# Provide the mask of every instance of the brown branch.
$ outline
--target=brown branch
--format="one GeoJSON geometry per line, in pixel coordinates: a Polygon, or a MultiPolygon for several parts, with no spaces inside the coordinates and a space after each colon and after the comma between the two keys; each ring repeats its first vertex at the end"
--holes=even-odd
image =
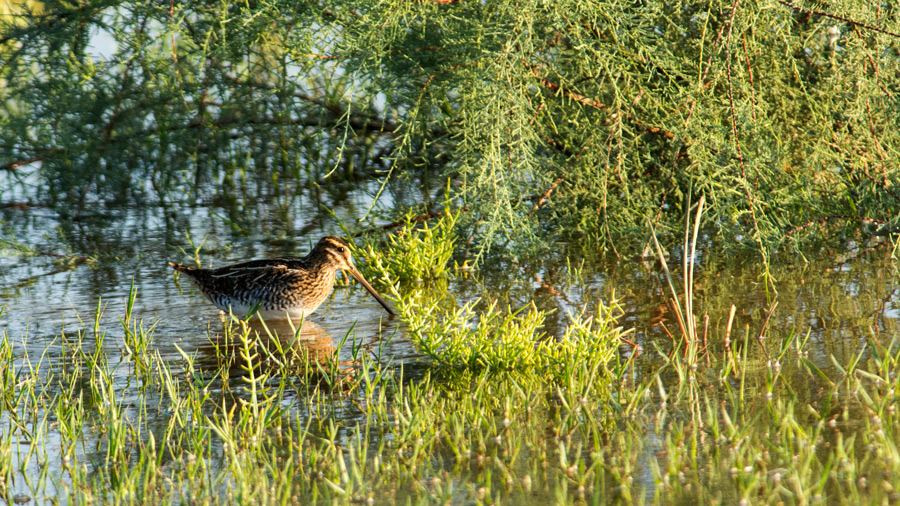
{"type": "Polygon", "coordinates": [[[631,346],[634,350],[635,356],[640,356],[643,352],[642,346],[622,336],[619,336],[619,340],[631,346]]]}
{"type": "Polygon", "coordinates": [[[592,99],[572,91],[563,88],[558,84],[543,78],[537,69],[531,66],[530,68],[532,72],[545,87],[553,91],[558,91],[569,98],[586,105],[600,109],[607,109],[606,105],[595,99],[592,99]]]}
{"type": "Polygon", "coordinates": [[[882,220],[861,216],[838,214],[832,214],[812,220],[786,231],[784,235],[791,235],[799,231],[817,224],[820,224],[833,219],[843,219],[858,220],[864,223],[883,225],[887,223],[885,220],[882,220]]]}
{"type": "MultiPolygon", "coordinates": [[[[564,88],[558,84],[551,81],[541,76],[538,70],[532,66],[526,64],[544,87],[555,92],[559,92],[570,99],[588,106],[603,110],[609,109],[608,107],[597,99],[590,98],[570,90],[564,88]]],[[[647,133],[664,136],[669,139],[673,139],[676,135],[661,128],[648,125],[639,119],[635,118],[631,115],[626,115],[631,117],[632,121],[639,127],[647,133]]]]}
{"type": "Polygon", "coordinates": [[[867,29],[895,37],[900,39],[900,34],[887,30],[853,20],[849,18],[823,11],[819,11],[810,9],[806,9],[792,4],[784,0],[778,0],[778,2],[794,10],[803,14],[812,14],[826,17],[837,20],[867,29]]]}
{"type": "Polygon", "coordinates": [[[538,200],[534,205],[531,210],[526,217],[529,217],[549,198],[551,194],[558,185],[564,178],[564,176],[559,176],[546,191],[538,200]]]}
{"type": "Polygon", "coordinates": [[[0,166],[0,170],[13,171],[19,167],[43,160],[44,156],[36,156],[28,159],[10,163],[4,166],[0,166]]]}

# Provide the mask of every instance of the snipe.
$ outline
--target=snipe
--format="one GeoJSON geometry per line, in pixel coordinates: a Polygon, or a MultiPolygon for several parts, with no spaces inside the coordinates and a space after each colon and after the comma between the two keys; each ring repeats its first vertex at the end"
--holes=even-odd
{"type": "Polygon", "coordinates": [[[301,258],[293,257],[253,260],[213,269],[196,268],[169,262],[169,265],[192,281],[213,304],[223,311],[245,317],[255,306],[262,319],[301,318],[310,314],[321,305],[333,289],[336,271],[341,270],[348,271],[392,316],[394,312],[354,266],[349,246],[343,239],[333,236],[326,236],[319,241],[309,254],[301,258]]]}

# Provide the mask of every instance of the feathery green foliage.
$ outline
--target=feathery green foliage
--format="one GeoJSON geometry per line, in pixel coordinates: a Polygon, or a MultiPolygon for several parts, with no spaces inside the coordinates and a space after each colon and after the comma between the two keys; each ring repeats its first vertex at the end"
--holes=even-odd
{"type": "Polygon", "coordinates": [[[575,364],[594,364],[604,378],[608,376],[607,366],[612,360],[625,332],[615,324],[621,309],[613,301],[609,308],[601,304],[594,317],[583,314],[571,316],[571,323],[559,339],[551,338],[541,331],[546,315],[532,304],[515,311],[503,311],[493,302],[484,307],[475,300],[458,307],[454,299],[439,285],[400,290],[397,281],[431,279],[446,276],[446,268],[455,245],[454,225],[458,212],[446,210],[434,227],[418,226],[408,218],[396,235],[390,233],[386,247],[368,246],[361,251],[367,257],[366,274],[388,286],[402,319],[408,323],[410,337],[420,351],[443,367],[499,370],[538,369],[553,375],[560,375],[575,364]]]}
{"type": "Polygon", "coordinates": [[[371,181],[376,194],[390,186],[427,185],[435,170],[452,179],[463,225],[480,249],[499,243],[531,251],[558,239],[575,239],[586,247],[620,251],[643,245],[646,218],[675,230],[690,192],[707,198],[705,229],[727,246],[768,250],[800,240],[815,241],[837,224],[842,232],[835,240],[864,240],[871,226],[897,221],[900,132],[893,126],[900,113],[900,10],[896,5],[853,0],[820,4],[803,0],[636,2],[621,0],[466,2],[328,1],[310,4],[271,0],[249,3],[46,2],[40,15],[20,16],[0,29],[4,107],[0,117],[0,171],[9,188],[38,176],[34,197],[76,214],[86,206],[152,200],[163,202],[202,199],[217,203],[256,196],[276,201],[308,189],[371,181]]]}
{"type": "Polygon", "coordinates": [[[595,318],[584,314],[571,316],[572,322],[557,340],[540,331],[546,315],[532,306],[526,306],[514,312],[503,312],[495,303],[476,311],[477,302],[470,302],[460,308],[448,307],[446,298],[423,302],[422,298],[405,297],[399,305],[400,313],[410,326],[410,337],[420,351],[442,366],[464,369],[516,370],[533,369],[542,371],[552,377],[562,377],[572,366],[589,364],[602,379],[610,380],[610,364],[615,357],[623,332],[616,324],[616,311],[621,312],[614,302],[611,307],[599,307],[595,318]]]}
{"type": "Polygon", "coordinates": [[[368,260],[361,268],[374,279],[390,284],[399,281],[415,281],[419,282],[447,278],[451,272],[450,261],[456,246],[456,223],[460,214],[459,210],[446,209],[435,223],[429,225],[427,219],[418,224],[411,213],[407,213],[401,226],[396,232],[386,234],[383,245],[368,241],[361,246],[357,246],[357,252],[368,260]]]}

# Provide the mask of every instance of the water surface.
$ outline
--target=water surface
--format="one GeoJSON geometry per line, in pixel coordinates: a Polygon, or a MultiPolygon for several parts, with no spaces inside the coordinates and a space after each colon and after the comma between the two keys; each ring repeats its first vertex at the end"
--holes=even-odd
{"type": "MultiPolygon", "coordinates": [[[[137,294],[132,317],[156,326],[152,346],[177,374],[188,374],[186,356],[200,366],[215,367],[217,343],[224,333],[221,315],[186,279],[175,280],[166,262],[193,262],[195,248],[204,266],[216,266],[253,258],[304,254],[320,236],[341,232],[336,222],[317,215],[309,221],[284,219],[284,207],[257,202],[243,210],[241,227],[227,217],[229,209],[211,205],[178,208],[149,206],[111,209],[72,220],[44,207],[7,208],[0,211],[6,246],[0,260],[0,329],[13,343],[21,365],[26,356],[33,362],[67,360],[60,333],[75,331],[83,320],[89,329],[100,301],[102,336],[86,334],[85,347],[100,346],[113,358],[122,350],[122,323],[132,282],[137,294]]],[[[695,313],[709,316],[708,339],[712,354],[723,354],[724,331],[731,304],[737,307],[731,339],[746,343],[748,356],[766,360],[758,339],[769,346],[793,333],[806,337],[808,358],[826,375],[837,377],[834,361],[845,364],[861,352],[868,357],[867,344],[873,339],[887,346],[898,334],[897,270],[886,242],[804,263],[787,262],[771,267],[777,293],[765,284],[761,265],[752,259],[716,258],[711,249],[696,261],[695,313]],[[764,328],[764,321],[776,301],[777,307],[764,328]]],[[[593,311],[599,302],[617,297],[624,312],[619,324],[635,332],[629,337],[641,350],[634,358],[635,382],[664,364],[680,334],[667,302],[671,297],[655,260],[634,258],[588,263],[575,256],[532,264],[500,254],[473,272],[458,275],[446,288],[460,303],[478,298],[517,308],[533,301],[539,309],[552,310],[544,330],[551,336],[560,336],[574,311],[593,311]]],[[[428,360],[415,350],[398,319],[390,317],[359,285],[352,283],[336,288],[330,299],[311,316],[297,342],[313,357],[337,353],[338,362],[349,367],[357,348],[364,347],[388,367],[402,368],[410,382],[428,370],[428,360]]],[[[165,399],[134,394],[120,400],[134,412],[158,413],[159,424],[147,428],[160,435],[165,434],[167,411],[165,399]]],[[[340,438],[350,440],[366,415],[351,404],[340,404],[328,414],[340,423],[340,438]]],[[[815,405],[827,383],[798,372],[789,382],[797,397],[815,405]]],[[[313,416],[305,388],[301,384],[285,398],[300,419],[313,416]]],[[[336,211],[338,216],[350,220],[364,213],[372,199],[364,192],[336,211]]],[[[100,432],[90,447],[79,450],[80,457],[101,465],[106,449],[100,432]]],[[[656,486],[652,467],[648,463],[636,472],[649,501],[656,486]]],[[[113,365],[114,383],[124,387],[134,382],[134,369],[113,365]]],[[[648,462],[659,448],[660,433],[649,432],[642,460],[648,462]]],[[[636,354],[632,344],[619,347],[624,359],[636,354]]],[[[679,380],[668,372],[660,377],[674,385],[679,380]]],[[[15,488],[27,496],[29,490],[20,483],[15,488]]],[[[220,451],[218,465],[224,465],[226,454],[220,451]]],[[[282,325],[277,327],[282,335],[290,332],[282,325]]]]}

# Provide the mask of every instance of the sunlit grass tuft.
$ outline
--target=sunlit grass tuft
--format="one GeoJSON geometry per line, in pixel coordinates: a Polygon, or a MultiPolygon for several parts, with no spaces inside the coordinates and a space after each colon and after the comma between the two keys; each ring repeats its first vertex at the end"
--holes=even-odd
{"type": "Polygon", "coordinates": [[[460,368],[486,368],[497,370],[536,368],[550,372],[558,372],[580,362],[607,364],[614,359],[624,331],[616,325],[616,315],[622,312],[615,303],[610,307],[599,305],[597,315],[592,317],[585,314],[571,315],[571,322],[561,337],[548,336],[541,330],[547,313],[529,305],[515,311],[503,310],[494,302],[480,311],[478,301],[470,302],[458,308],[447,309],[447,300],[438,300],[428,304],[417,304],[405,298],[398,308],[410,327],[409,336],[419,350],[441,366],[460,368]]]}
{"type": "Polygon", "coordinates": [[[455,227],[461,211],[447,207],[433,224],[426,220],[417,221],[411,212],[406,215],[403,224],[396,231],[386,234],[380,243],[369,241],[357,245],[357,255],[367,258],[366,263],[360,266],[365,275],[377,282],[392,284],[397,281],[421,282],[447,278],[453,271],[450,263],[457,240],[455,227]]]}

